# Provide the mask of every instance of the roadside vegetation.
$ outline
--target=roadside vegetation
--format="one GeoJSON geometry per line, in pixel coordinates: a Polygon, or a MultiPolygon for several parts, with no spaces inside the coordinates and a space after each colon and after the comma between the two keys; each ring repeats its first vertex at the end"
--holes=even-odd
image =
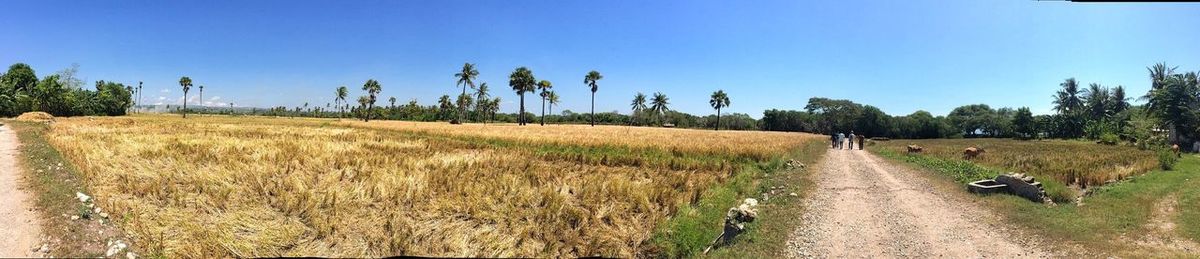
{"type": "MultiPolygon", "coordinates": [[[[376,256],[400,254],[446,256],[630,256],[652,254],[675,256],[695,253],[680,232],[658,232],[697,213],[694,227],[719,231],[722,213],[755,184],[756,177],[775,167],[773,162],[819,136],[793,133],[717,131],[599,126],[588,132],[572,126],[520,127],[512,125],[465,125],[407,122],[357,122],[314,119],[295,120],[251,117],[204,117],[138,116],[118,118],[71,118],[58,120],[46,137],[79,168],[99,203],[113,212],[128,234],[149,253],[170,256],[280,256],[287,255],[376,256]]],[[[686,228],[682,231],[708,232],[686,228]]]]}
{"type": "Polygon", "coordinates": [[[95,81],[95,90],[83,89],[84,83],[74,75],[79,71],[77,65],[39,79],[32,67],[23,63],[12,64],[0,77],[0,116],[11,117],[27,112],[36,111],[46,112],[56,116],[90,116],[105,115],[112,116],[125,115],[128,108],[132,106],[134,88],[120,83],[95,81]]]}

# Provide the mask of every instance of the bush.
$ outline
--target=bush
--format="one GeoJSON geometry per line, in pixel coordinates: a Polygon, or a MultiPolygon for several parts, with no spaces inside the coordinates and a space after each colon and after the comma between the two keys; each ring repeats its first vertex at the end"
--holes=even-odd
{"type": "Polygon", "coordinates": [[[1113,133],[1105,133],[1101,135],[1100,135],[1098,143],[1104,144],[1107,145],[1115,145],[1120,142],[1120,137],[1117,135],[1113,133]]]}
{"type": "Polygon", "coordinates": [[[1176,162],[1178,162],[1179,158],[1175,153],[1175,152],[1168,148],[1161,148],[1157,153],[1159,162],[1161,169],[1166,170],[1172,170],[1176,162]]]}

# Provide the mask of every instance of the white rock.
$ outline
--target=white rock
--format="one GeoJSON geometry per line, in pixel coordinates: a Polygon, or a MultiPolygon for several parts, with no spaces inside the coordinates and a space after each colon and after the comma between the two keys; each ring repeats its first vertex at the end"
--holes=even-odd
{"type": "Polygon", "coordinates": [[[77,215],[72,215],[71,218],[71,220],[77,220],[81,218],[77,215]]]}
{"type": "Polygon", "coordinates": [[[108,218],[109,216],[110,215],[105,212],[101,212],[100,214],[99,212],[99,216],[102,218],[108,218]]]}
{"type": "Polygon", "coordinates": [[[93,213],[99,213],[101,212],[101,208],[97,207],[96,207],[93,209],[93,213]]]}
{"type": "Polygon", "coordinates": [[[790,195],[788,196],[797,196],[799,195],[793,192],[788,194],[790,195]]]}
{"type": "Polygon", "coordinates": [[[127,252],[126,254],[126,258],[129,259],[135,259],[137,258],[137,254],[133,252],[127,252]]]}
{"type": "Polygon", "coordinates": [[[36,251],[39,253],[49,253],[50,249],[49,244],[44,244],[36,251]]]}
{"type": "Polygon", "coordinates": [[[76,195],[80,202],[88,202],[91,198],[91,197],[81,192],[77,192],[76,195]]]}

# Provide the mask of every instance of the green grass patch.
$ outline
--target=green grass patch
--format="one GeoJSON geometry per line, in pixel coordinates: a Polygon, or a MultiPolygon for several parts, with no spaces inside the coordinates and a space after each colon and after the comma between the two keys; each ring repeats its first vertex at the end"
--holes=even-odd
{"type": "MultiPolygon", "coordinates": [[[[935,171],[959,184],[966,184],[974,181],[986,179],[991,179],[1006,172],[999,169],[979,165],[966,160],[954,159],[946,159],[923,155],[903,154],[887,149],[875,149],[875,153],[887,158],[906,162],[918,165],[935,171]]],[[[1072,202],[1077,195],[1076,192],[1056,180],[1036,174],[1030,174],[1041,182],[1047,196],[1056,202],[1072,202]]]]}

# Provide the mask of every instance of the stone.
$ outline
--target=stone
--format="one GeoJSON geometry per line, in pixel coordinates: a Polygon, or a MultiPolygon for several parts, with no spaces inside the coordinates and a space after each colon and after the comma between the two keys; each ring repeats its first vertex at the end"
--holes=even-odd
{"type": "Polygon", "coordinates": [[[39,247],[37,251],[36,252],[46,254],[44,253],[49,253],[50,249],[49,244],[44,244],[39,247]]]}
{"type": "Polygon", "coordinates": [[[799,195],[798,194],[793,192],[788,194],[790,196],[791,196],[795,197],[799,195]]]}
{"type": "Polygon", "coordinates": [[[127,252],[126,254],[126,258],[129,259],[135,259],[137,258],[137,254],[133,252],[127,252]]]}
{"type": "Polygon", "coordinates": [[[91,197],[81,192],[77,192],[76,195],[78,200],[81,202],[85,203],[92,199],[91,198],[91,197]]]}
{"type": "Polygon", "coordinates": [[[71,218],[71,220],[77,220],[81,218],[77,215],[72,215],[71,218]]]}
{"type": "Polygon", "coordinates": [[[1045,194],[1040,182],[1029,182],[1025,181],[1024,176],[1019,174],[1014,174],[1012,175],[1000,175],[995,178],[995,182],[1007,185],[1010,193],[1030,200],[1036,202],[1045,202],[1045,194]]]}
{"type": "Polygon", "coordinates": [[[99,213],[99,216],[102,218],[107,218],[110,216],[105,212],[101,212],[103,213],[99,213]]]}

